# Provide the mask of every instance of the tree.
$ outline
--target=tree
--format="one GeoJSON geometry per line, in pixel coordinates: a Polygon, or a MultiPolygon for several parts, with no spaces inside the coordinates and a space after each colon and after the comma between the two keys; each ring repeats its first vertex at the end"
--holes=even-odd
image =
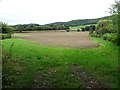
{"type": "Polygon", "coordinates": [[[2,27],[1,30],[2,28],[2,33],[6,33],[13,34],[14,30],[11,26],[7,25],[6,23],[0,22],[0,26],[2,27]]]}
{"type": "Polygon", "coordinates": [[[110,9],[110,13],[113,15],[114,14],[120,14],[120,1],[118,0],[116,0],[114,5],[113,3],[110,8],[108,9],[110,9]]]}
{"type": "Polygon", "coordinates": [[[90,27],[89,25],[89,34],[91,34],[95,31],[96,27],[95,25],[91,25],[90,27]]]}
{"type": "Polygon", "coordinates": [[[116,31],[117,31],[118,35],[117,34],[118,40],[118,45],[120,45],[120,28],[119,30],[120,26],[120,1],[118,0],[116,0],[115,3],[116,4],[113,4],[110,8],[110,13],[112,14],[112,18],[111,18],[113,21],[113,26],[116,31]]]}
{"type": "Polygon", "coordinates": [[[0,22],[1,31],[0,31],[2,34],[2,39],[9,38],[13,37],[10,35],[14,33],[14,28],[6,24],[7,23],[0,22]]]}
{"type": "Polygon", "coordinates": [[[120,1],[115,1],[115,5],[114,3],[110,8],[110,12],[112,15],[106,18],[103,19],[105,20],[100,20],[97,24],[96,29],[91,35],[90,33],[91,36],[100,37],[104,39],[105,40],[107,40],[117,44],[118,45],[120,45],[120,41],[119,43],[120,39],[120,34],[119,36],[120,32],[120,29],[119,31],[120,25],[120,18],[119,20],[120,16],[120,1]]]}
{"type": "Polygon", "coordinates": [[[24,30],[24,26],[19,24],[19,25],[16,26],[15,30],[21,32],[24,30]]]}

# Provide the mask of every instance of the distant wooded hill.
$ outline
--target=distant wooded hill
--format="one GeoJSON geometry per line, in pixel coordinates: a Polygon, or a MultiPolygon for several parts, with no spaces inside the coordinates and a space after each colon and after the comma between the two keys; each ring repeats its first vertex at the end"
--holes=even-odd
{"type": "Polygon", "coordinates": [[[107,17],[103,17],[94,19],[83,19],[73,20],[66,22],[58,22],[47,24],[45,25],[60,25],[73,26],[85,25],[92,24],[96,24],[99,20],[104,19],[110,16],[105,16],[107,17]]]}
{"type": "Polygon", "coordinates": [[[41,30],[67,30],[72,26],[89,25],[87,24],[91,25],[89,24],[96,24],[99,20],[108,18],[110,16],[107,16],[105,17],[93,19],[83,19],[73,20],[66,22],[58,22],[42,25],[36,24],[30,23],[32,24],[19,24],[11,26],[15,29],[15,31],[23,32],[21,31],[26,31],[41,30]]]}

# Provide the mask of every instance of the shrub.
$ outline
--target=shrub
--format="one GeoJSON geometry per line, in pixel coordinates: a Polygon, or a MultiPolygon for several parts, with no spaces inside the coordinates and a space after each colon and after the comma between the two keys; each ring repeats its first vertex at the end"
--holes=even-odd
{"type": "Polygon", "coordinates": [[[98,34],[100,34],[100,36],[106,33],[113,33],[114,32],[112,20],[100,20],[97,25],[96,28],[97,35],[98,34]]]}
{"type": "Polygon", "coordinates": [[[93,30],[91,30],[90,29],[89,34],[93,34],[93,30]]]}
{"type": "Polygon", "coordinates": [[[90,34],[90,36],[97,37],[97,35],[95,31],[94,30],[92,34],[90,34]]]}
{"type": "Polygon", "coordinates": [[[81,29],[77,29],[77,32],[81,31],[79,30],[81,29]]]}
{"type": "Polygon", "coordinates": [[[85,28],[81,28],[82,31],[85,31],[85,28]]]}
{"type": "Polygon", "coordinates": [[[69,32],[69,29],[65,30],[68,32],[69,32]]]}
{"type": "Polygon", "coordinates": [[[98,34],[101,38],[103,34],[107,33],[107,29],[105,28],[97,30],[96,29],[96,34],[98,34]]]}

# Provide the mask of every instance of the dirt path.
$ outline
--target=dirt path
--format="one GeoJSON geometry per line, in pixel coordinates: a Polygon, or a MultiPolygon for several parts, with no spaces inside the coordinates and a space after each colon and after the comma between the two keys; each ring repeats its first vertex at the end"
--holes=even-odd
{"type": "Polygon", "coordinates": [[[53,86],[52,85],[54,82],[52,80],[54,76],[55,72],[56,74],[56,69],[55,68],[51,68],[49,69],[45,72],[41,71],[37,72],[36,77],[35,75],[35,79],[33,83],[30,87],[31,88],[52,88],[53,86]]]}
{"type": "Polygon", "coordinates": [[[97,80],[87,72],[80,67],[80,66],[76,64],[72,64],[71,66],[70,64],[70,69],[71,73],[75,75],[75,76],[80,78],[82,80],[83,84],[83,88],[107,88],[105,89],[109,88],[104,84],[106,83],[104,83],[99,80],[97,80]]]}
{"type": "Polygon", "coordinates": [[[90,39],[89,34],[88,32],[57,32],[53,31],[55,32],[51,31],[52,32],[48,31],[46,32],[37,32],[27,33],[23,33],[15,34],[14,37],[21,38],[21,39],[25,39],[37,42],[44,45],[56,47],[63,47],[78,48],[90,48],[99,46],[99,44],[95,42],[90,39]]]}
{"type": "MultiPolygon", "coordinates": [[[[95,78],[86,71],[79,66],[80,65],[75,64],[71,64],[70,66],[69,64],[69,67],[71,75],[75,75],[74,76],[79,78],[79,79],[75,79],[78,80],[80,79],[80,83],[81,82],[83,83],[81,84],[80,84],[80,88],[96,89],[102,89],[106,88],[104,89],[108,90],[108,86],[104,83],[102,83],[104,82],[95,78]]],[[[29,87],[34,88],[56,88],[56,86],[54,85],[56,82],[55,80],[54,82],[55,76],[57,73],[57,71],[60,71],[56,68],[50,68],[44,72],[43,71],[39,71],[37,72],[34,80],[31,86],[29,87]]],[[[64,85],[62,84],[60,85],[58,85],[62,87],[64,85]]],[[[64,77],[59,78],[61,79],[64,77]]],[[[66,79],[67,81],[67,78],[66,79]]]]}

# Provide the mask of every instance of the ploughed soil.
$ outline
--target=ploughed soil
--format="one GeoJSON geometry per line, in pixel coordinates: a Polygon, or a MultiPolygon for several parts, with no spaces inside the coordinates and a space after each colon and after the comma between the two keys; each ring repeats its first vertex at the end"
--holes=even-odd
{"type": "Polygon", "coordinates": [[[34,41],[39,43],[43,45],[51,46],[56,47],[61,47],[76,48],[91,48],[99,46],[99,44],[95,42],[90,39],[89,32],[66,32],[60,31],[62,32],[58,31],[35,31],[37,32],[33,31],[35,32],[20,33],[17,33],[12,36],[15,37],[28,40],[34,41]]]}

